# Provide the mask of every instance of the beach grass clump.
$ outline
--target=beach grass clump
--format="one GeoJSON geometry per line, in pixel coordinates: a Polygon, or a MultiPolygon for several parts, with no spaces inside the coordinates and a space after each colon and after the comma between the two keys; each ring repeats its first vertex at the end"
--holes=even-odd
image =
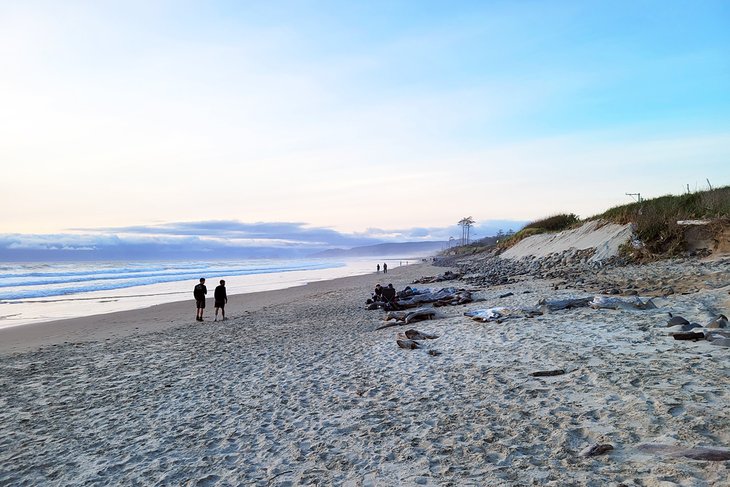
{"type": "Polygon", "coordinates": [[[577,215],[572,214],[559,214],[537,220],[529,223],[517,232],[498,242],[498,248],[505,249],[511,247],[520,241],[528,237],[544,233],[557,232],[572,228],[581,223],[577,215]]]}
{"type": "Polygon", "coordinates": [[[528,223],[523,229],[537,229],[546,232],[556,232],[572,228],[572,227],[581,222],[577,215],[570,213],[572,214],[558,214],[528,223]]]}
{"type": "Polygon", "coordinates": [[[677,222],[685,220],[710,220],[727,219],[730,214],[730,186],[710,190],[679,195],[667,195],[612,208],[590,219],[601,219],[620,224],[633,223],[637,237],[641,241],[648,252],[655,255],[676,255],[686,250],[685,227],[677,222]]]}

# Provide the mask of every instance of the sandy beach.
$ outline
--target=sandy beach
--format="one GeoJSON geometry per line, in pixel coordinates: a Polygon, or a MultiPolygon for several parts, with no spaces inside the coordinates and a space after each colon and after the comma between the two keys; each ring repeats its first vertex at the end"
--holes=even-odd
{"type": "Polygon", "coordinates": [[[726,451],[730,445],[729,349],[709,343],[673,340],[666,325],[669,311],[703,324],[728,303],[727,260],[716,260],[699,266],[693,261],[622,268],[606,273],[606,278],[642,280],[644,275],[661,276],[669,268],[679,275],[696,275],[696,290],[655,298],[656,310],[570,308],[533,317],[481,323],[464,316],[467,311],[493,307],[533,307],[539,301],[589,295],[589,291],[563,286],[557,280],[520,276],[503,285],[475,285],[473,279],[416,285],[435,289],[448,286],[470,289],[477,301],[466,305],[438,307],[436,319],[378,330],[386,314],[363,306],[374,284],[391,282],[400,290],[420,277],[442,274],[447,268],[424,265],[403,266],[389,272],[320,282],[301,287],[230,297],[229,321],[213,323],[209,304],[205,323],[195,323],[193,301],[80,319],[0,330],[2,346],[0,384],[0,485],[552,485],[701,486],[724,485],[730,473],[730,462],[695,459],[679,454],[684,448],[707,447],[726,451]],[[394,338],[409,327],[439,336],[416,350],[399,349],[394,338]],[[592,457],[584,453],[591,445],[611,444],[612,450],[592,457]],[[536,378],[532,373],[560,369],[565,374],[536,378]],[[640,445],[665,445],[651,451],[640,445]]]}

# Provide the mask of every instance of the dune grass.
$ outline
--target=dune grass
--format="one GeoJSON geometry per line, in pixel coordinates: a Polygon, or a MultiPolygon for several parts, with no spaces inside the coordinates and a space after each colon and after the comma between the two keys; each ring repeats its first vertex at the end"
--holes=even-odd
{"type": "Polygon", "coordinates": [[[677,255],[685,250],[685,227],[677,223],[678,221],[703,219],[718,220],[727,220],[730,214],[730,185],[716,189],[680,195],[668,195],[612,208],[601,214],[590,218],[588,220],[600,219],[620,224],[633,223],[638,239],[643,243],[645,249],[652,254],[663,255],[677,255]]]}
{"type": "Polygon", "coordinates": [[[619,206],[609,209],[601,214],[582,220],[575,214],[560,214],[547,217],[531,222],[515,233],[500,239],[489,237],[470,245],[452,249],[452,253],[458,255],[468,255],[492,250],[496,248],[504,250],[514,245],[526,237],[544,233],[557,232],[570,229],[592,220],[599,220],[620,224],[633,224],[637,237],[643,244],[642,252],[637,252],[630,245],[626,245],[626,254],[638,259],[652,258],[678,255],[686,250],[685,232],[686,228],[677,221],[707,219],[715,222],[709,227],[709,231],[718,233],[730,224],[730,185],[714,189],[679,195],[668,195],[619,206]]]}

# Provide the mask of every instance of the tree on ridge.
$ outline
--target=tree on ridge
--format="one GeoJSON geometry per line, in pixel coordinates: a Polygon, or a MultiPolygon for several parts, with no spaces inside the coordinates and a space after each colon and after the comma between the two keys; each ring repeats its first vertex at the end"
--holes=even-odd
{"type": "Polygon", "coordinates": [[[462,228],[462,234],[461,245],[467,245],[469,242],[469,238],[470,230],[471,226],[475,223],[474,219],[470,216],[469,217],[465,217],[461,219],[458,223],[462,228]]]}

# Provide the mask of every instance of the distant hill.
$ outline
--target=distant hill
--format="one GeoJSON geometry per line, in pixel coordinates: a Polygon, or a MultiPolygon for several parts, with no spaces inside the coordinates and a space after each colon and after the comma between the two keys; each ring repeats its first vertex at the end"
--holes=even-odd
{"type": "Polygon", "coordinates": [[[421,257],[434,254],[440,251],[449,244],[445,241],[430,241],[423,242],[388,243],[358,247],[347,249],[330,249],[316,253],[311,255],[311,257],[321,257],[325,258],[340,257],[361,257],[388,256],[411,257],[421,257]]]}

